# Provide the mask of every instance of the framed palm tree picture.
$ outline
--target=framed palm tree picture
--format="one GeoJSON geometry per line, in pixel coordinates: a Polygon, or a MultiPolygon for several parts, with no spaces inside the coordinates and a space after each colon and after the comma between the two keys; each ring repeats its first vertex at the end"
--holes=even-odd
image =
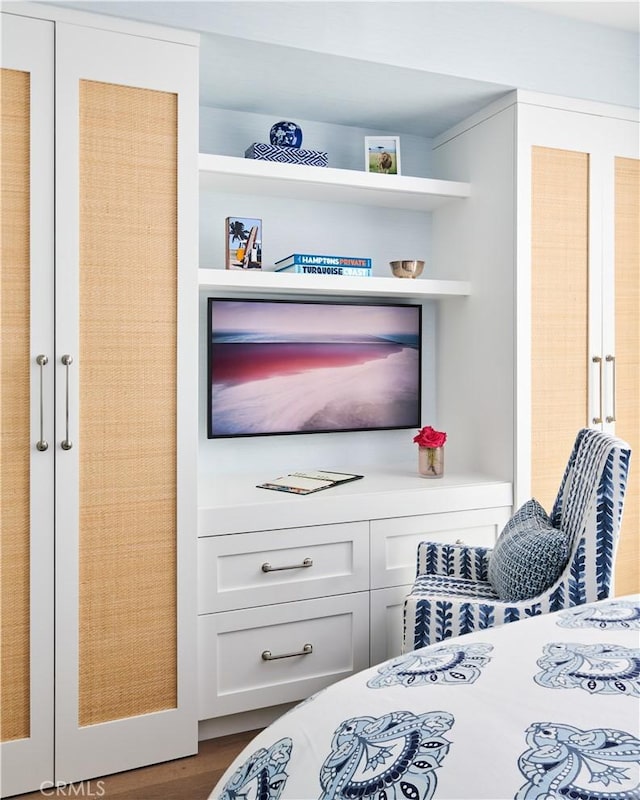
{"type": "Polygon", "coordinates": [[[232,217],[227,217],[225,221],[226,229],[225,241],[226,243],[225,264],[226,269],[261,269],[262,263],[262,220],[254,218],[232,217]]]}

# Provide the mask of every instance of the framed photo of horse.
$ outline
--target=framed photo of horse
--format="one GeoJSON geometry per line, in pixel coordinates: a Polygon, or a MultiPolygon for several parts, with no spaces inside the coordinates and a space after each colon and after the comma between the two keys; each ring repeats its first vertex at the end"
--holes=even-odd
{"type": "Polygon", "coordinates": [[[400,144],[399,137],[389,136],[369,136],[365,138],[365,167],[367,172],[386,174],[393,174],[397,175],[401,174],[400,163],[400,144]]]}

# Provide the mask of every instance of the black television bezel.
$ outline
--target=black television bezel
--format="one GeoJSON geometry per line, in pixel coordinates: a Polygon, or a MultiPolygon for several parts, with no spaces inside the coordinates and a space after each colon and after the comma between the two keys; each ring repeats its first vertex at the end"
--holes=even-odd
{"type": "Polygon", "coordinates": [[[207,370],[206,377],[207,409],[207,439],[212,440],[220,440],[240,438],[261,438],[267,436],[285,436],[369,432],[418,429],[421,425],[423,392],[422,381],[423,341],[423,305],[418,303],[384,302],[380,301],[364,300],[314,299],[272,298],[209,296],[207,300],[206,332],[207,338],[207,370]],[[418,384],[417,419],[415,424],[388,427],[348,428],[333,428],[325,430],[301,431],[286,431],[251,433],[212,434],[212,428],[212,340],[212,304],[217,301],[245,303],[281,303],[287,305],[315,305],[393,307],[409,307],[416,308],[418,312],[418,384]]]}

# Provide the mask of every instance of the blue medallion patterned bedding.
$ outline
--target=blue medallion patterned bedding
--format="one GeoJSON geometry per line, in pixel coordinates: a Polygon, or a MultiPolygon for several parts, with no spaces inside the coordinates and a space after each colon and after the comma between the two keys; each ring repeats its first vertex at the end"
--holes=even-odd
{"type": "Polygon", "coordinates": [[[640,595],[605,600],[446,640],[390,660],[337,683],[303,701],[262,731],[240,754],[211,793],[210,800],[348,800],[512,800],[640,800],[640,595]]]}

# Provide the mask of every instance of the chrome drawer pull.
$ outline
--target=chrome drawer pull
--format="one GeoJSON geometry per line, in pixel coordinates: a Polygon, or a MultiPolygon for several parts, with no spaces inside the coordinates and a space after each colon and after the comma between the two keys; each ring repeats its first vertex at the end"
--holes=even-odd
{"type": "Polygon", "coordinates": [[[607,355],[605,361],[612,364],[612,414],[607,416],[606,417],[606,422],[609,423],[616,422],[616,360],[614,355],[607,355]]]}
{"type": "Polygon", "coordinates": [[[592,417],[592,424],[602,424],[603,402],[603,367],[602,358],[598,356],[592,356],[592,362],[599,365],[599,412],[598,416],[592,417]]]}
{"type": "Polygon", "coordinates": [[[261,567],[262,571],[266,573],[273,571],[278,571],[296,569],[312,567],[314,561],[310,558],[306,558],[299,564],[275,567],[268,562],[263,563],[261,567]]]}
{"type": "Polygon", "coordinates": [[[43,397],[44,388],[43,367],[48,364],[48,357],[44,354],[39,354],[36,358],[36,362],[40,368],[40,386],[39,409],[40,433],[40,437],[36,444],[36,449],[42,453],[48,449],[48,443],[44,438],[44,420],[43,397]]]}
{"type": "Polygon", "coordinates": [[[69,389],[69,368],[73,361],[72,355],[66,354],[61,357],[61,361],[65,368],[66,379],[65,388],[65,438],[61,443],[61,448],[66,451],[70,450],[73,445],[69,435],[69,414],[70,416],[69,405],[70,392],[69,389]]]}
{"type": "Polygon", "coordinates": [[[277,655],[274,655],[268,650],[263,651],[261,655],[262,660],[267,661],[289,658],[310,654],[313,652],[313,648],[312,644],[306,643],[301,651],[277,655]]]}

